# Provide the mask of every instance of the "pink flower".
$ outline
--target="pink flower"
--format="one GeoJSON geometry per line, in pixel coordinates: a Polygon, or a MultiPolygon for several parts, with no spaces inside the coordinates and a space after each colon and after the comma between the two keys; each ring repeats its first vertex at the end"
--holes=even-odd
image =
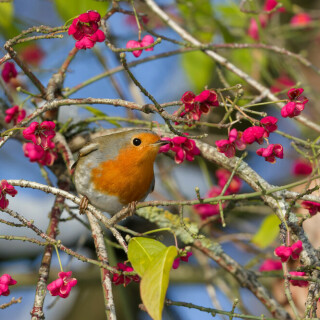
{"type": "Polygon", "coordinates": [[[6,199],[6,196],[7,194],[13,197],[17,194],[17,193],[16,189],[5,180],[1,180],[0,183],[0,208],[4,209],[8,206],[9,202],[10,201],[6,199]]]}
{"type": "MultiPolygon", "coordinates": [[[[195,95],[192,91],[188,91],[184,93],[181,99],[186,109],[178,117],[184,117],[188,119],[198,121],[202,114],[207,114],[210,110],[211,107],[218,107],[219,103],[217,93],[213,90],[203,90],[199,95],[195,95]]],[[[178,122],[175,124],[179,124],[178,122]]]]}
{"type": "Polygon", "coordinates": [[[192,252],[187,252],[184,248],[183,250],[179,250],[179,254],[178,258],[175,259],[172,266],[173,269],[177,269],[179,267],[180,261],[180,260],[186,262],[188,262],[189,257],[192,255],[192,252]]]}
{"type": "Polygon", "coordinates": [[[72,288],[73,287],[77,284],[77,279],[75,278],[71,278],[72,272],[73,271],[69,271],[67,272],[59,272],[58,275],[59,278],[47,285],[47,288],[52,296],[59,296],[62,298],[67,298],[69,295],[72,288]]]}
{"type": "Polygon", "coordinates": [[[91,10],[79,15],[78,17],[74,19],[68,30],[68,34],[73,36],[76,41],[75,47],[79,49],[83,49],[92,48],[96,42],[102,42],[105,40],[105,36],[103,32],[99,29],[99,25],[101,18],[99,13],[91,10]]]}
{"type": "Polygon", "coordinates": [[[255,142],[257,142],[260,144],[264,143],[263,142],[263,139],[268,137],[269,135],[268,131],[263,127],[257,126],[253,126],[244,130],[244,131],[241,138],[244,144],[251,144],[255,142]]]}
{"type": "Polygon", "coordinates": [[[105,40],[105,36],[103,32],[101,30],[97,30],[93,35],[84,37],[82,39],[77,41],[75,45],[77,49],[88,49],[92,48],[95,44],[97,42],[102,42],[105,40]]]}
{"type": "Polygon", "coordinates": [[[311,22],[312,20],[309,14],[307,13],[302,12],[293,16],[290,21],[291,26],[297,27],[297,26],[301,27],[308,26],[311,22]]]}
{"type": "MultiPolygon", "coordinates": [[[[136,48],[148,46],[154,43],[154,39],[151,35],[147,35],[143,37],[141,41],[129,40],[126,45],[126,48],[132,49],[130,48],[136,48]]],[[[135,57],[139,57],[142,53],[143,50],[136,50],[132,52],[135,57]]],[[[153,51],[154,48],[152,46],[151,48],[145,49],[145,51],[153,51]]]]}
{"type": "Polygon", "coordinates": [[[14,64],[13,62],[6,62],[2,70],[2,77],[3,79],[6,83],[10,82],[10,79],[13,78],[17,77],[18,74],[14,64]]]}
{"type": "Polygon", "coordinates": [[[230,158],[234,156],[236,148],[239,150],[243,150],[246,148],[246,144],[242,141],[242,132],[235,130],[237,129],[232,129],[229,134],[228,140],[219,140],[215,142],[218,151],[222,153],[227,157],[230,158]]]}
{"type": "MultiPolygon", "coordinates": [[[[154,39],[151,35],[147,35],[142,38],[141,42],[140,42],[142,47],[148,46],[154,43],[154,39]]],[[[146,51],[153,51],[154,49],[154,47],[150,47],[152,48],[143,49],[146,51]]]]}
{"type": "Polygon", "coordinates": [[[282,264],[279,260],[271,259],[266,259],[261,265],[259,269],[260,272],[271,271],[281,270],[282,268],[282,264]]]}
{"type": "Polygon", "coordinates": [[[175,162],[178,164],[182,163],[185,160],[189,161],[193,161],[195,155],[199,155],[200,151],[196,145],[194,140],[185,137],[178,136],[173,138],[165,137],[160,140],[169,141],[170,143],[164,146],[160,147],[159,152],[160,153],[165,152],[169,152],[167,151],[171,150],[176,153],[175,154],[175,162]]]}
{"type": "Polygon", "coordinates": [[[280,246],[276,248],[274,252],[276,256],[278,256],[281,260],[283,262],[287,262],[290,257],[292,253],[292,248],[290,247],[284,246],[280,246]]]}
{"type": "MultiPolygon", "coordinates": [[[[126,45],[126,48],[130,49],[133,48],[137,48],[142,47],[142,46],[139,41],[131,40],[129,40],[126,45]]],[[[143,50],[136,50],[132,52],[135,57],[139,57],[142,53],[143,50]]]]}
{"type": "MultiPolygon", "coordinates": [[[[274,0],[266,0],[263,8],[264,11],[270,11],[274,9],[278,4],[278,1],[274,0]]],[[[276,10],[279,12],[285,12],[285,8],[284,7],[282,7],[276,10]]]]}
{"type": "Polygon", "coordinates": [[[192,111],[194,108],[194,100],[196,96],[192,91],[187,91],[182,95],[181,100],[183,103],[185,107],[185,111],[188,112],[192,111]]]}
{"type": "Polygon", "coordinates": [[[44,150],[41,146],[33,144],[34,143],[25,143],[23,146],[24,155],[30,159],[30,162],[37,162],[42,165],[47,166],[51,166],[57,158],[57,153],[49,149],[48,150],[44,150]]]}
{"type": "Polygon", "coordinates": [[[10,108],[5,111],[6,115],[5,120],[6,123],[10,123],[12,120],[15,126],[16,124],[24,119],[26,115],[26,111],[24,109],[20,109],[19,106],[16,105],[11,108],[10,108]]]}
{"type": "Polygon", "coordinates": [[[256,151],[257,155],[264,157],[265,157],[265,161],[267,161],[271,163],[275,163],[276,161],[276,157],[283,159],[283,148],[281,144],[269,144],[267,148],[261,148],[256,151]]]}
{"type": "Polygon", "coordinates": [[[298,240],[298,241],[294,243],[291,245],[292,253],[291,255],[292,259],[297,260],[299,258],[300,254],[301,253],[303,249],[302,245],[302,241],[300,240],[298,240]]]}
{"type": "Polygon", "coordinates": [[[194,104],[197,106],[198,106],[202,113],[208,113],[210,109],[210,107],[218,107],[219,105],[217,93],[213,90],[203,90],[199,95],[195,96],[194,100],[194,104]]]}
{"type": "Polygon", "coordinates": [[[278,119],[272,116],[266,116],[260,120],[260,126],[264,128],[267,131],[268,135],[272,132],[273,132],[278,129],[277,125],[278,119]]]}
{"type": "Polygon", "coordinates": [[[45,56],[45,52],[43,51],[41,47],[36,44],[30,44],[22,49],[20,53],[21,57],[25,62],[29,63],[34,66],[39,66],[45,56]]]}
{"type": "Polygon", "coordinates": [[[291,79],[291,78],[284,74],[277,79],[276,80],[274,84],[270,89],[270,90],[272,93],[276,93],[288,88],[289,88],[295,85],[295,81],[291,79]]]}
{"type": "Polygon", "coordinates": [[[313,216],[318,212],[320,212],[320,203],[318,203],[311,201],[303,201],[302,204],[303,207],[308,210],[311,216],[313,216]]]}
{"type": "Polygon", "coordinates": [[[11,293],[10,292],[9,286],[14,285],[18,282],[12,278],[9,274],[3,274],[0,278],[0,295],[7,296],[11,293]]]}
{"type": "Polygon", "coordinates": [[[270,133],[276,130],[277,130],[277,123],[278,119],[272,116],[268,116],[263,118],[260,121],[260,126],[253,126],[246,129],[244,131],[242,135],[242,141],[246,144],[251,144],[255,142],[262,144],[264,138],[268,138],[270,133]]]}
{"type": "MultiPolygon", "coordinates": [[[[215,173],[215,174],[218,179],[218,185],[222,188],[223,188],[229,179],[231,172],[226,169],[222,168],[219,168],[215,173]]],[[[235,176],[234,175],[227,189],[225,194],[231,194],[238,193],[241,187],[242,183],[241,179],[239,177],[235,176]]]]}
{"type": "Polygon", "coordinates": [[[248,34],[253,40],[258,41],[259,41],[260,37],[259,34],[259,30],[258,25],[256,19],[252,18],[250,20],[250,24],[248,30],[248,34]]]}
{"type": "MultiPolygon", "coordinates": [[[[219,205],[217,204],[197,204],[193,206],[196,211],[200,216],[202,220],[204,220],[209,217],[211,216],[218,215],[220,211],[219,210],[219,205]]],[[[206,198],[211,198],[219,196],[221,194],[222,188],[217,186],[213,186],[206,195],[206,198]]],[[[223,209],[227,204],[225,201],[222,205],[223,209]]]]}
{"type": "Polygon", "coordinates": [[[280,246],[276,248],[274,252],[276,256],[280,257],[280,258],[282,262],[286,262],[290,257],[294,260],[298,259],[303,249],[302,242],[303,241],[299,240],[298,241],[294,243],[290,246],[289,247],[285,246],[280,246]]]}
{"type": "Polygon", "coordinates": [[[299,115],[304,109],[305,105],[308,101],[308,100],[305,96],[301,96],[302,92],[303,93],[304,89],[300,88],[293,88],[288,91],[289,102],[281,109],[281,115],[284,117],[288,117],[292,118],[299,115]]]}
{"type": "MultiPolygon", "coordinates": [[[[293,286],[306,287],[308,286],[308,281],[304,280],[290,280],[290,282],[293,286]]],[[[306,273],[305,272],[301,272],[291,271],[293,272],[289,272],[291,276],[296,277],[302,277],[306,275],[306,273]]]]}
{"type": "Polygon", "coordinates": [[[54,148],[54,144],[51,140],[55,135],[55,123],[51,121],[45,121],[40,124],[37,122],[32,122],[29,127],[24,130],[23,131],[23,135],[26,140],[31,140],[34,144],[39,145],[40,145],[45,149],[50,149],[54,148]]]}
{"type": "Polygon", "coordinates": [[[309,175],[312,171],[313,170],[312,166],[309,161],[307,161],[303,159],[299,159],[295,161],[293,165],[292,172],[295,175],[309,175]]]}
{"type": "MultiPolygon", "coordinates": [[[[112,278],[111,281],[116,285],[124,284],[124,288],[125,287],[132,281],[136,282],[140,282],[140,277],[137,275],[128,276],[126,275],[115,273],[112,278]]],[[[114,267],[118,270],[129,272],[133,272],[134,270],[133,268],[128,266],[125,264],[121,263],[117,263],[117,267],[114,267]]]]}
{"type": "MultiPolygon", "coordinates": [[[[259,28],[256,19],[252,18],[250,20],[250,24],[247,32],[248,34],[253,40],[258,41],[259,41],[260,37],[259,32],[259,28]]],[[[261,28],[265,28],[267,25],[268,19],[266,15],[265,14],[261,14],[258,16],[261,28]]]]}

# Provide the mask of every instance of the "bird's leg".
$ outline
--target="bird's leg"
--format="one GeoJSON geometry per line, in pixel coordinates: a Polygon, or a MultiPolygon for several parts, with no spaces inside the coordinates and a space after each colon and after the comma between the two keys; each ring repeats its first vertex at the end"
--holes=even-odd
{"type": "Polygon", "coordinates": [[[136,210],[136,206],[138,202],[139,201],[132,201],[132,202],[128,204],[127,208],[128,212],[128,216],[133,216],[136,210]]]}
{"type": "Polygon", "coordinates": [[[88,200],[87,196],[83,195],[85,196],[82,196],[81,201],[79,207],[79,212],[80,214],[84,214],[87,208],[89,203],[89,198],[88,200]]]}
{"type": "Polygon", "coordinates": [[[111,218],[109,220],[110,224],[113,225],[124,219],[129,216],[132,216],[135,212],[137,203],[139,203],[136,201],[132,201],[134,202],[129,203],[127,207],[125,207],[117,213],[111,218]]]}

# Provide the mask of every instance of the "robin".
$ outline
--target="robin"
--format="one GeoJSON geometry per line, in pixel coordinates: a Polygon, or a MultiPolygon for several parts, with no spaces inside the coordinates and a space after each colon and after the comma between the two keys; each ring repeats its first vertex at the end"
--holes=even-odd
{"type": "Polygon", "coordinates": [[[81,212],[86,206],[88,201],[96,207],[113,215],[129,204],[144,200],[149,193],[153,191],[155,182],[154,175],[153,164],[160,147],[169,142],[160,140],[159,136],[151,130],[136,128],[122,128],[118,129],[110,129],[106,135],[95,138],[79,150],[78,160],[73,164],[74,172],[74,180],[76,188],[79,194],[83,196],[82,206],[80,206],[81,212]]]}

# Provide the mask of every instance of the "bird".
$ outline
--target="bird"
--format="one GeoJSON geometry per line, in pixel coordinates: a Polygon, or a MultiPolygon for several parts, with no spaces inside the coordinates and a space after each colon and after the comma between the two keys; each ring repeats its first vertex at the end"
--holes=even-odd
{"type": "Polygon", "coordinates": [[[155,183],[154,172],[153,166],[160,147],[168,143],[168,141],[163,141],[160,136],[155,133],[151,130],[142,128],[119,128],[106,130],[107,134],[93,139],[81,148],[79,152],[77,161],[73,164],[74,172],[74,182],[77,192],[82,198],[80,208],[80,212],[84,212],[89,202],[97,208],[112,215],[129,205],[145,199],[149,193],[153,191],[155,183]]]}

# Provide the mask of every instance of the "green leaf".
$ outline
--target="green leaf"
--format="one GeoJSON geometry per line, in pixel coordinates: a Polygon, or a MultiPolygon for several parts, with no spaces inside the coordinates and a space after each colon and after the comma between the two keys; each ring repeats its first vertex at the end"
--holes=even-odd
{"type": "Polygon", "coordinates": [[[203,42],[207,42],[212,41],[212,35],[215,29],[215,24],[213,18],[213,12],[211,2],[210,0],[190,0],[186,1],[178,1],[177,6],[180,11],[181,15],[184,19],[184,24],[191,33],[196,36],[199,40],[203,42]]]}
{"type": "Polygon", "coordinates": [[[290,11],[292,10],[292,4],[290,0],[278,0],[278,2],[282,3],[285,8],[290,11]]]}
{"type": "Polygon", "coordinates": [[[1,34],[3,34],[5,38],[10,38],[16,36],[20,31],[13,25],[14,15],[14,9],[13,2],[0,2],[0,30],[1,34]]]}
{"type": "Polygon", "coordinates": [[[236,39],[232,34],[224,23],[218,19],[215,18],[215,22],[221,33],[223,37],[225,42],[228,43],[235,42],[236,39]]]}
{"type": "Polygon", "coordinates": [[[77,16],[80,14],[85,12],[89,10],[94,10],[99,11],[100,15],[104,15],[109,5],[109,2],[99,2],[92,0],[68,0],[67,2],[64,0],[55,0],[56,7],[59,14],[64,21],[68,21],[68,20],[77,16]]]}
{"type": "Polygon", "coordinates": [[[84,106],[86,107],[82,107],[92,113],[94,115],[98,117],[105,117],[108,115],[106,114],[100,110],[96,108],[89,106],[84,106]]]}
{"type": "Polygon", "coordinates": [[[87,110],[97,117],[104,117],[106,118],[102,120],[109,122],[109,123],[114,125],[119,128],[122,126],[118,123],[118,122],[114,120],[110,120],[108,119],[108,115],[100,110],[96,108],[89,106],[84,106],[86,107],[81,107],[87,110]]]}
{"type": "Polygon", "coordinates": [[[258,231],[252,239],[252,243],[253,243],[260,248],[263,249],[270,245],[277,237],[279,232],[279,225],[281,222],[279,218],[274,214],[272,214],[264,219],[258,231]]]}
{"type": "Polygon", "coordinates": [[[128,247],[128,258],[135,271],[139,274],[142,278],[145,272],[151,265],[152,260],[162,252],[168,248],[160,242],[153,239],[142,237],[135,237],[130,240],[128,247]]]}
{"type": "Polygon", "coordinates": [[[204,90],[205,86],[210,84],[211,78],[214,72],[214,67],[215,63],[212,59],[202,52],[190,52],[190,53],[183,55],[181,59],[182,66],[193,86],[197,94],[204,90]]]}
{"type": "Polygon", "coordinates": [[[169,274],[172,267],[173,262],[176,257],[178,253],[176,247],[170,246],[160,253],[153,259],[151,264],[148,269],[146,269],[141,281],[140,287],[141,299],[149,314],[153,320],[161,320],[165,297],[169,282],[169,274]]]}
{"type": "Polygon", "coordinates": [[[14,10],[13,3],[11,2],[1,2],[0,5],[0,27],[3,28],[7,28],[11,26],[13,21],[14,14],[14,10]]]}
{"type": "Polygon", "coordinates": [[[221,21],[230,28],[234,28],[238,34],[239,30],[245,27],[247,23],[248,19],[247,15],[240,11],[239,9],[239,5],[234,3],[235,2],[229,2],[225,5],[217,5],[215,8],[216,16],[219,17],[220,21],[221,21]]]}

